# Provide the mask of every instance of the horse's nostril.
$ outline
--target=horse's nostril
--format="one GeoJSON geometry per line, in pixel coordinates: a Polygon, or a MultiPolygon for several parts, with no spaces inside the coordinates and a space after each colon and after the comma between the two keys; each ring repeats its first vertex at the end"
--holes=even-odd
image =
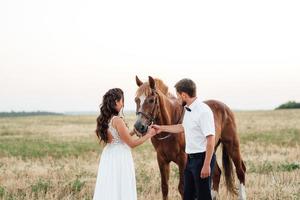
{"type": "Polygon", "coordinates": [[[148,132],[147,131],[147,126],[143,125],[142,126],[142,133],[148,132]]]}

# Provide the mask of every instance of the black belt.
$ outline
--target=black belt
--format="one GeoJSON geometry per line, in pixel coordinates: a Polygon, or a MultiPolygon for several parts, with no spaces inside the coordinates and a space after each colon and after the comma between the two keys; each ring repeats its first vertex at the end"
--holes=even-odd
{"type": "Polygon", "coordinates": [[[202,153],[197,153],[187,154],[188,156],[188,158],[193,159],[198,158],[202,158],[205,154],[205,152],[200,152],[202,153]]]}

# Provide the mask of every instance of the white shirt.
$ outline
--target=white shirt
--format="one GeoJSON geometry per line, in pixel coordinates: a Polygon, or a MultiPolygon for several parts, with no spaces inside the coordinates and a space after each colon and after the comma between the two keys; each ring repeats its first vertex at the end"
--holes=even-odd
{"type": "Polygon", "coordinates": [[[207,139],[206,137],[209,135],[215,135],[215,127],[213,113],[209,106],[196,98],[188,108],[191,110],[190,112],[186,110],[184,115],[183,122],[182,124],[184,128],[186,145],[185,151],[189,154],[194,153],[199,153],[204,152],[206,151],[207,139]]]}

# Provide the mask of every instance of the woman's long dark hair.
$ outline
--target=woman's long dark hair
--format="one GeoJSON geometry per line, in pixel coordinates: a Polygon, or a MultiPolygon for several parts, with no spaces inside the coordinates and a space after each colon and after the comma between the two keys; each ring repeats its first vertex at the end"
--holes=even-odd
{"type": "Polygon", "coordinates": [[[99,139],[105,143],[108,143],[108,136],[107,132],[109,127],[109,120],[113,117],[111,116],[116,116],[120,113],[116,110],[116,101],[120,101],[122,98],[124,101],[124,95],[123,91],[119,88],[113,88],[106,92],[104,96],[103,97],[102,103],[100,106],[100,114],[97,119],[97,123],[96,134],[99,139]]]}

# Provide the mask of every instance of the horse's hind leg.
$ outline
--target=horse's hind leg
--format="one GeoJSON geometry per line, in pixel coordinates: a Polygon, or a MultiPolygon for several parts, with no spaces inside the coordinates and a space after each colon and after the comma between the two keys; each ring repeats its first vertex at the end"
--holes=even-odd
{"type": "Polygon", "coordinates": [[[239,144],[239,140],[237,134],[235,126],[233,124],[229,125],[228,125],[222,134],[222,142],[226,149],[228,154],[232,160],[235,166],[237,176],[240,182],[239,191],[239,198],[240,200],[244,200],[246,199],[245,186],[245,176],[246,168],[241,156],[239,144]]]}
{"type": "Polygon", "coordinates": [[[215,166],[214,168],[212,180],[213,184],[211,194],[213,195],[211,195],[213,200],[217,199],[217,193],[218,195],[220,181],[221,175],[221,170],[219,166],[218,167],[217,159],[215,162],[215,166]]]}
{"type": "Polygon", "coordinates": [[[168,200],[168,184],[170,169],[170,162],[165,161],[160,155],[157,155],[157,158],[159,166],[161,177],[161,185],[163,200],[168,200]]]}

